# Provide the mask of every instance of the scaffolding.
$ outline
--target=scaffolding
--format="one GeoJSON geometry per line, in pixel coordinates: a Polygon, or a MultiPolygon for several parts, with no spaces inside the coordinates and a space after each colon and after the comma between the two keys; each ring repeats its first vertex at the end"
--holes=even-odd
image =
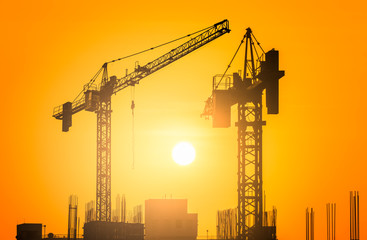
{"type": "Polygon", "coordinates": [[[217,239],[230,240],[235,240],[237,236],[236,232],[237,216],[237,208],[231,208],[233,209],[228,209],[220,211],[217,211],[217,239]]]}

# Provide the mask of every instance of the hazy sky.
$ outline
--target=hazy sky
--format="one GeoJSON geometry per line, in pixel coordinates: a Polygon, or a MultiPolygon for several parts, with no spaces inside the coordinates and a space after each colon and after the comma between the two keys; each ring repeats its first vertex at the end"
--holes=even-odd
{"type": "MultiPolygon", "coordinates": [[[[131,93],[129,88],[112,97],[112,196],[113,204],[117,194],[125,194],[128,208],[144,203],[146,199],[168,197],[188,199],[189,211],[199,214],[199,235],[215,235],[216,210],[237,207],[237,133],[234,124],[237,109],[233,106],[232,127],[227,129],[213,129],[210,122],[199,117],[205,100],[211,93],[211,83],[213,75],[223,73],[244,34],[247,27],[251,28],[265,50],[276,49],[280,51],[280,69],[285,71],[285,77],[280,80],[280,114],[275,116],[263,115],[267,123],[263,133],[264,183],[268,209],[275,204],[278,210],[278,240],[301,239],[305,237],[305,209],[312,206],[315,210],[315,234],[317,239],[326,238],[326,202],[337,203],[337,239],[349,238],[349,190],[359,190],[361,197],[361,227],[367,224],[367,186],[365,182],[367,118],[366,44],[367,6],[364,1],[283,1],[145,1],[20,1],[3,3],[1,10],[1,69],[2,75],[1,100],[1,148],[3,165],[0,169],[1,203],[2,207],[0,233],[2,239],[15,239],[16,223],[39,222],[47,225],[47,232],[67,233],[67,207],[69,194],[77,194],[79,198],[79,215],[84,222],[84,203],[95,199],[96,161],[96,117],[94,113],[82,111],[73,117],[73,125],[68,133],[61,133],[61,122],[52,118],[53,107],[73,100],[104,62],[155,46],[211,25],[224,19],[229,19],[231,32],[143,80],[135,89],[135,127],[136,149],[135,169],[132,169],[131,93]],[[195,145],[197,156],[193,164],[183,167],[173,162],[170,155],[174,144],[185,139],[195,145]]],[[[175,47],[171,45],[166,48],[124,61],[111,67],[111,74],[123,76],[126,69],[133,70],[136,61],[145,64],[175,47]]],[[[243,50],[231,68],[230,73],[243,69],[243,50]]],[[[361,239],[367,236],[362,227],[361,239]]]]}

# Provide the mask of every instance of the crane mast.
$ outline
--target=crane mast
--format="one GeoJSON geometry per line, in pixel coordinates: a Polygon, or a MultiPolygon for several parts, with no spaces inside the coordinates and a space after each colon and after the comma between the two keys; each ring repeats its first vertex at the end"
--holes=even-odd
{"type": "Polygon", "coordinates": [[[53,117],[62,121],[62,131],[67,132],[72,124],[72,115],[83,110],[94,112],[97,114],[97,173],[96,196],[96,220],[110,222],[111,220],[111,111],[111,96],[124,89],[139,83],[144,78],[170,64],[223,35],[230,32],[228,20],[223,20],[206,29],[200,34],[192,38],[188,41],[167,53],[143,66],[137,66],[135,71],[121,78],[114,76],[108,77],[107,63],[103,64],[102,68],[98,71],[96,75],[84,88],[81,93],[77,96],[73,102],[69,102],[54,108],[53,117]],[[94,82],[96,78],[102,72],[102,80],[98,87],[94,87],[94,82]]]}
{"type": "Polygon", "coordinates": [[[245,42],[245,56],[243,76],[241,77],[239,73],[233,73],[233,75],[216,75],[213,79],[213,90],[212,95],[207,101],[202,115],[206,117],[213,116],[213,127],[229,127],[231,119],[230,114],[232,105],[237,104],[238,118],[236,124],[238,131],[238,155],[237,190],[238,194],[237,217],[237,240],[276,240],[276,230],[275,226],[269,226],[263,219],[263,191],[262,168],[262,127],[265,123],[262,118],[262,98],[263,90],[266,89],[266,105],[269,114],[278,114],[278,95],[279,79],[284,76],[284,71],[279,71],[279,62],[278,51],[272,50],[260,55],[255,46],[254,37],[249,27],[240,46],[245,42]]]}

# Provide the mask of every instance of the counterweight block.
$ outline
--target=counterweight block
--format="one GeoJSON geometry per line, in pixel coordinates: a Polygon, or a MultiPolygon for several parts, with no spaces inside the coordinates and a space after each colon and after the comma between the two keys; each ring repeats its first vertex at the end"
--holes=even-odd
{"type": "Polygon", "coordinates": [[[72,103],[70,102],[65,102],[67,103],[63,104],[63,110],[62,127],[62,131],[64,132],[68,132],[70,127],[72,126],[72,103]]]}
{"type": "Polygon", "coordinates": [[[284,76],[284,71],[279,71],[279,51],[273,50],[268,51],[265,55],[265,61],[261,62],[261,71],[258,77],[263,81],[265,86],[266,92],[266,105],[268,114],[279,114],[279,79],[284,76]]]}
{"type": "Polygon", "coordinates": [[[231,123],[231,107],[234,103],[232,93],[228,90],[214,90],[213,93],[213,127],[216,128],[226,128],[230,127],[231,123]]]}

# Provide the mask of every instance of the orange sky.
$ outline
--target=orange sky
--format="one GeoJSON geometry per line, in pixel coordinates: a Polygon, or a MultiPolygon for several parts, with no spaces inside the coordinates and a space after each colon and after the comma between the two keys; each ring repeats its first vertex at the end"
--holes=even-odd
{"type": "MultiPolygon", "coordinates": [[[[40,222],[47,225],[47,232],[67,233],[67,203],[69,194],[78,194],[80,206],[79,214],[84,220],[84,204],[95,198],[96,152],[96,115],[89,112],[81,112],[74,116],[70,133],[61,133],[61,122],[51,118],[53,107],[73,99],[105,61],[124,56],[162,43],[206,27],[225,19],[230,21],[231,32],[145,79],[136,88],[136,163],[132,171],[130,90],[126,89],[113,97],[112,138],[112,202],[118,193],[126,195],[128,207],[143,204],[145,199],[168,197],[188,199],[190,212],[197,212],[199,217],[199,235],[215,235],[215,216],[217,210],[235,207],[237,203],[236,183],[237,163],[237,135],[233,122],[230,129],[211,129],[211,123],[199,117],[204,105],[203,101],[210,95],[212,76],[224,72],[247,27],[251,27],[255,35],[266,51],[275,48],[280,51],[280,68],[287,72],[280,82],[280,115],[263,117],[267,122],[263,134],[264,180],[268,206],[276,205],[278,212],[278,240],[305,239],[305,207],[315,207],[315,239],[326,238],[326,202],[337,202],[337,239],[349,238],[349,190],[359,190],[361,197],[361,226],[367,225],[367,186],[365,181],[366,157],[366,97],[367,83],[365,76],[367,50],[366,17],[367,4],[362,0],[338,1],[216,1],[111,1],[51,1],[23,1],[3,3],[0,16],[2,35],[0,39],[2,83],[1,91],[2,163],[0,170],[1,203],[2,207],[0,233],[2,239],[15,239],[17,222],[40,222]],[[169,155],[175,143],[183,140],[189,141],[196,147],[197,157],[194,163],[185,167],[175,164],[169,155]]],[[[136,60],[145,64],[174,46],[134,58],[115,66],[112,73],[122,77],[126,68],[132,69],[136,60]]],[[[243,51],[229,72],[242,68],[243,51]]],[[[362,226],[361,238],[367,237],[362,226]]]]}

